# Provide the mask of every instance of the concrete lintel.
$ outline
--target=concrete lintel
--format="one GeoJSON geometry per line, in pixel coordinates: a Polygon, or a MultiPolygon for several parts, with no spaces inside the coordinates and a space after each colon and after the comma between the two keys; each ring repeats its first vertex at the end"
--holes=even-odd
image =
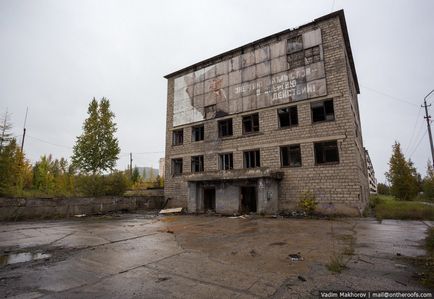
{"type": "Polygon", "coordinates": [[[282,179],[284,172],[273,171],[268,168],[256,168],[254,169],[242,169],[223,171],[208,171],[203,173],[197,174],[197,173],[189,175],[185,177],[186,181],[190,182],[213,181],[237,180],[250,179],[269,178],[278,180],[282,179]]]}

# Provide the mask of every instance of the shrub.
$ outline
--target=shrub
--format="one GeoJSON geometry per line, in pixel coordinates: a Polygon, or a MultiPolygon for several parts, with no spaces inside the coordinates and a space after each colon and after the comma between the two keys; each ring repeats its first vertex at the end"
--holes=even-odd
{"type": "Polygon", "coordinates": [[[124,173],[120,172],[115,172],[106,177],[105,186],[105,195],[113,195],[111,196],[123,195],[130,185],[130,182],[128,178],[124,173]]]}
{"type": "Polygon", "coordinates": [[[308,215],[310,215],[315,211],[317,204],[316,200],[315,199],[315,195],[310,191],[306,191],[301,193],[299,202],[298,203],[298,207],[308,215]]]}
{"type": "Polygon", "coordinates": [[[107,196],[105,195],[116,196],[123,195],[128,188],[130,184],[128,177],[122,172],[115,172],[108,175],[90,175],[80,176],[77,183],[79,191],[87,196],[107,196]]]}
{"type": "Polygon", "coordinates": [[[101,196],[105,195],[104,186],[104,177],[100,175],[82,175],[77,178],[77,187],[80,193],[81,193],[86,196],[101,196]]]}

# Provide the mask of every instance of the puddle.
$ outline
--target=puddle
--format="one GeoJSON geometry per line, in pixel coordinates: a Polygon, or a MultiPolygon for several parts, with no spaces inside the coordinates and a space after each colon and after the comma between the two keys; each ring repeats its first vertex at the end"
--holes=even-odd
{"type": "Polygon", "coordinates": [[[0,255],[0,267],[2,266],[6,266],[6,265],[19,263],[26,262],[34,260],[38,260],[48,258],[52,255],[51,254],[37,253],[32,253],[26,252],[24,253],[20,253],[5,255],[0,255]]]}

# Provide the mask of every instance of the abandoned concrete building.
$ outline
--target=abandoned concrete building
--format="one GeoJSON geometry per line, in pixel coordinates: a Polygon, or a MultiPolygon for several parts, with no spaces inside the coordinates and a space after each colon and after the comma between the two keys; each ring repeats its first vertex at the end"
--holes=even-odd
{"type": "Polygon", "coordinates": [[[168,81],[165,169],[165,197],[170,198],[169,207],[183,207],[193,214],[210,210],[224,214],[254,213],[269,214],[290,211],[296,208],[303,193],[310,190],[315,196],[318,212],[352,215],[359,215],[367,203],[369,192],[366,161],[362,138],[358,100],[359,87],[343,10],[319,18],[295,29],[288,29],[200,62],[165,76],[168,81]]]}

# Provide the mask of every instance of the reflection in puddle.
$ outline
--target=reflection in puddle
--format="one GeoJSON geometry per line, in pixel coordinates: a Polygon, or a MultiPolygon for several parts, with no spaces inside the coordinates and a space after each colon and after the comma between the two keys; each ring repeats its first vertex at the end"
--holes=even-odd
{"type": "Polygon", "coordinates": [[[26,252],[24,253],[20,253],[5,255],[0,255],[0,266],[4,266],[10,264],[14,264],[19,263],[48,258],[52,255],[48,254],[40,253],[30,253],[26,252]]]}

